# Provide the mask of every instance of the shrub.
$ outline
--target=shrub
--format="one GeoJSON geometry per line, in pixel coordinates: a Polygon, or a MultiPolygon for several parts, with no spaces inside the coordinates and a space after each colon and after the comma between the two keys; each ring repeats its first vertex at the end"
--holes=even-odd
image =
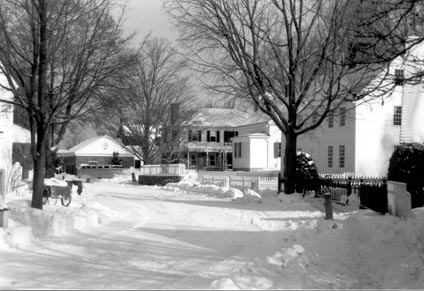
{"type": "Polygon", "coordinates": [[[122,161],[119,157],[119,152],[113,152],[113,156],[111,160],[111,164],[114,165],[122,165],[122,161]]]}
{"type": "Polygon", "coordinates": [[[169,183],[176,183],[181,182],[182,178],[181,176],[167,175],[159,175],[155,176],[151,175],[139,175],[138,177],[138,181],[140,185],[157,185],[164,186],[169,183]]]}
{"type": "Polygon", "coordinates": [[[411,193],[411,200],[412,208],[420,207],[424,205],[424,189],[423,191],[424,183],[424,144],[412,143],[410,144],[403,144],[396,147],[390,159],[388,171],[388,180],[406,183],[408,192],[411,193]]]}
{"type": "Polygon", "coordinates": [[[319,179],[318,176],[317,168],[315,163],[309,154],[304,152],[298,151],[297,153],[296,176],[296,192],[300,193],[309,190],[316,190],[319,179]]]}

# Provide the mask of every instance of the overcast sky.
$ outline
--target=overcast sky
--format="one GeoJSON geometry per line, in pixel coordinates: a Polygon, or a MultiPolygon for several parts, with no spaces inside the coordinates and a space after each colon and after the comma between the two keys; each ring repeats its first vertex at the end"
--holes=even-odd
{"type": "MultiPolygon", "coordinates": [[[[177,38],[177,32],[173,30],[170,20],[163,8],[163,0],[128,0],[128,5],[124,25],[124,29],[129,33],[136,31],[137,33],[135,40],[139,43],[141,43],[146,35],[151,32],[152,36],[157,37],[163,37],[172,41],[177,38]]],[[[208,98],[204,91],[199,88],[200,82],[194,78],[191,78],[192,84],[194,85],[193,89],[195,93],[197,101],[202,102],[209,99],[208,98]]]]}
{"type": "Polygon", "coordinates": [[[126,19],[124,25],[125,30],[129,32],[137,31],[137,40],[140,41],[151,31],[152,36],[163,37],[167,38],[171,40],[175,39],[177,35],[175,31],[172,30],[172,27],[168,17],[162,8],[163,4],[163,0],[128,0],[128,10],[126,14],[126,19]]]}

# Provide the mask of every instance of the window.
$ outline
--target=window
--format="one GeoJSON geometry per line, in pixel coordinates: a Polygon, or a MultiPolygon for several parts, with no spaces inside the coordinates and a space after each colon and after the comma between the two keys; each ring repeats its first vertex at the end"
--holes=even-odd
{"type": "Polygon", "coordinates": [[[22,107],[17,105],[13,105],[13,123],[22,127],[29,130],[30,128],[30,122],[28,112],[22,107]]]}
{"type": "Polygon", "coordinates": [[[188,133],[188,141],[195,141],[200,142],[201,140],[201,130],[189,130],[188,133]]]}
{"type": "Polygon", "coordinates": [[[232,137],[238,136],[238,132],[236,131],[224,131],[224,142],[230,142],[232,137]]]}
{"type": "Polygon", "coordinates": [[[213,154],[209,156],[209,165],[212,166],[216,166],[216,155],[213,154]]]}
{"type": "Polygon", "coordinates": [[[329,113],[328,116],[328,126],[329,128],[333,128],[334,122],[334,118],[333,113],[329,113]]]}
{"type": "Polygon", "coordinates": [[[340,126],[345,126],[346,124],[346,111],[344,107],[341,107],[340,110],[340,126]]]}
{"type": "Polygon", "coordinates": [[[218,131],[207,131],[207,141],[210,142],[219,142],[219,136],[220,132],[218,131]]]}
{"type": "Polygon", "coordinates": [[[344,168],[345,166],[345,145],[340,145],[339,148],[339,166],[340,168],[344,168]]]}
{"type": "Polygon", "coordinates": [[[393,125],[395,125],[400,126],[401,124],[402,114],[402,110],[401,106],[395,106],[394,109],[393,121],[393,125]]]}
{"type": "Polygon", "coordinates": [[[281,142],[275,142],[274,145],[274,158],[278,158],[281,157],[281,142]]]}
{"type": "Polygon", "coordinates": [[[328,146],[328,168],[332,168],[333,166],[333,146],[328,146]]]}
{"type": "Polygon", "coordinates": [[[242,153],[241,142],[238,142],[234,143],[234,157],[236,158],[240,158],[242,157],[242,153]]]}
{"type": "Polygon", "coordinates": [[[195,154],[191,154],[190,157],[190,163],[192,166],[196,166],[197,164],[197,155],[195,154]]]}
{"type": "Polygon", "coordinates": [[[404,81],[404,70],[402,69],[396,69],[395,72],[395,85],[401,85],[399,86],[403,85],[404,81]]]}

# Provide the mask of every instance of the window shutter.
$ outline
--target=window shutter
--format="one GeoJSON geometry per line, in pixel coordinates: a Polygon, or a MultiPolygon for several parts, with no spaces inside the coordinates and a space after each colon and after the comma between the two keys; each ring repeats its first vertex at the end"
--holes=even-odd
{"type": "Polygon", "coordinates": [[[207,134],[207,142],[210,142],[210,132],[208,129],[207,134]]]}
{"type": "Polygon", "coordinates": [[[279,142],[275,142],[274,145],[274,158],[277,158],[281,157],[281,143],[279,142]]]}
{"type": "Polygon", "coordinates": [[[241,159],[242,155],[242,143],[240,142],[238,143],[239,147],[239,156],[241,159]]]}

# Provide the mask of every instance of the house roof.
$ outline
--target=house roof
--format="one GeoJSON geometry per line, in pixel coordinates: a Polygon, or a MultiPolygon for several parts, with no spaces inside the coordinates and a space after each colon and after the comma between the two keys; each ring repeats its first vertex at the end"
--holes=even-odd
{"type": "MultiPolygon", "coordinates": [[[[106,135],[103,136],[96,136],[86,140],[76,145],[68,150],[66,151],[69,152],[76,152],[80,150],[93,142],[103,138],[106,138],[113,139],[106,135]]],[[[116,142],[115,140],[114,142],[116,142]]]]}
{"type": "Polygon", "coordinates": [[[218,127],[235,127],[252,124],[271,121],[269,120],[271,119],[261,112],[248,113],[236,109],[214,108],[201,108],[193,117],[187,124],[193,126],[218,127]]]}
{"type": "Polygon", "coordinates": [[[119,152],[119,154],[124,155],[132,156],[132,154],[121,144],[118,141],[107,135],[101,136],[96,136],[86,140],[75,146],[62,154],[66,156],[75,155],[82,155],[90,154],[93,155],[104,155],[111,154],[115,151],[119,152]]]}

